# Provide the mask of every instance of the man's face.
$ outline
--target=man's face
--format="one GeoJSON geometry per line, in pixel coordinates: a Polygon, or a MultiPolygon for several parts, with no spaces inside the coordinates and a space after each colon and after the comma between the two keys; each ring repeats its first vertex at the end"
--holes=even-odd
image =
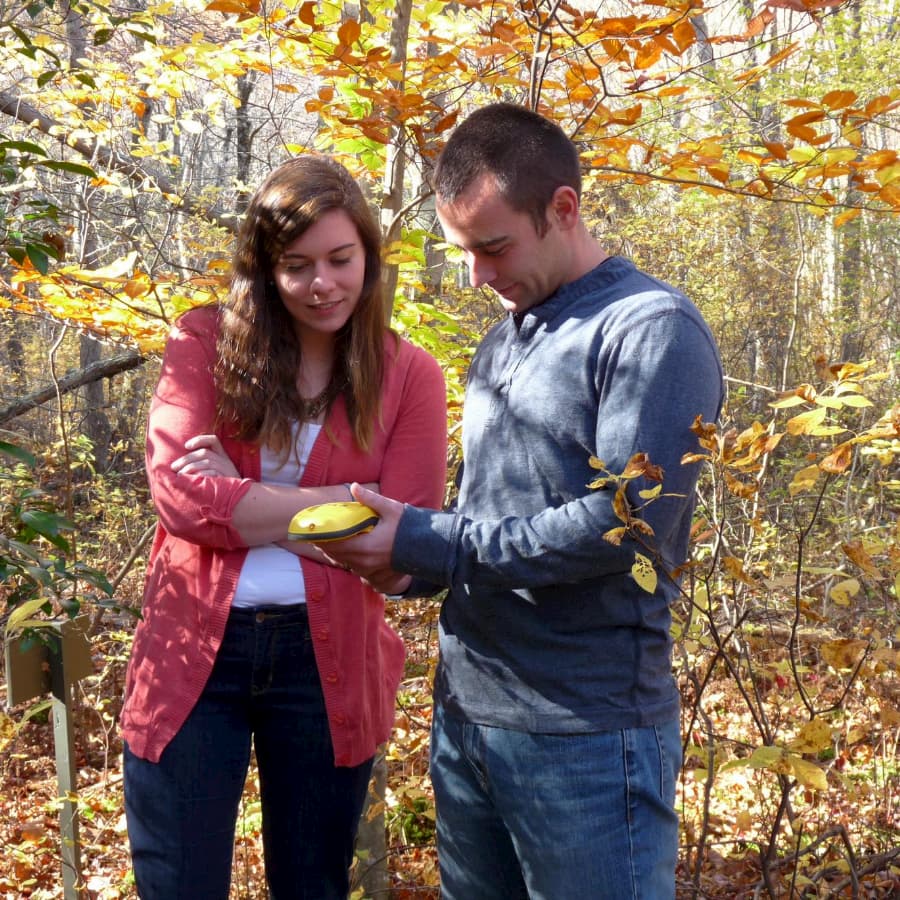
{"type": "Polygon", "coordinates": [[[564,282],[565,258],[562,237],[552,214],[548,215],[548,228],[543,236],[539,235],[530,216],[526,213],[515,210],[503,199],[493,176],[488,174],[478,179],[451,204],[437,203],[437,214],[447,240],[464,251],[471,285],[475,287],[487,286],[497,294],[503,307],[510,312],[521,313],[543,302],[564,282]]]}

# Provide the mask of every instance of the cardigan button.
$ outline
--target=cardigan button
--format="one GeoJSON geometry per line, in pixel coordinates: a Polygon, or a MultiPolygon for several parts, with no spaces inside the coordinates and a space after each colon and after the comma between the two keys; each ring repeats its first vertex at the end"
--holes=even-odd
{"type": "Polygon", "coordinates": [[[308,594],[308,600],[317,601],[322,599],[322,593],[318,590],[314,590],[308,594]]]}
{"type": "Polygon", "coordinates": [[[317,637],[320,641],[324,642],[328,641],[329,637],[329,633],[327,629],[322,629],[317,633],[317,637]]]}
{"type": "Polygon", "coordinates": [[[336,714],[334,717],[335,724],[342,725],[346,724],[346,717],[342,714],[336,714]]]}
{"type": "Polygon", "coordinates": [[[337,673],[330,673],[325,677],[326,682],[330,684],[336,684],[339,679],[337,673]]]}

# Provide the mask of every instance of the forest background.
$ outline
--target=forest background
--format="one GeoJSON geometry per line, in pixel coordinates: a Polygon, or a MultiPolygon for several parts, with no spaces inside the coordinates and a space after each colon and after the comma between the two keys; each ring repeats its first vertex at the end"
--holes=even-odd
{"type": "MultiPolygon", "coordinates": [[[[116,716],[154,516],[142,469],[144,420],[168,326],[181,311],[224,295],[234,228],[252,189],[274,165],[299,152],[333,152],[359,176],[384,225],[390,321],[440,360],[448,379],[452,463],[457,462],[460,405],[469,355],[500,311],[488,297],[467,287],[460,258],[441,241],[427,179],[436,154],[458,118],[492,99],[522,102],[557,119],[583,151],[586,219],[604,246],[682,288],[700,306],[720,343],[730,390],[721,422],[696,424],[703,451],[689,464],[702,466],[693,549],[674,616],[675,664],[682,690],[685,761],[678,799],[683,831],[678,874],[678,897],[894,897],[900,894],[898,831],[900,480],[898,217],[900,210],[898,0],[771,0],[767,2],[494,0],[362,0],[359,5],[228,0],[102,3],[4,0],[0,7],[0,606],[6,639],[35,642],[53,621],[87,616],[93,673],[72,687],[78,793],[58,799],[53,730],[45,697],[0,712],[0,897],[63,897],[61,810],[77,810],[81,873],[74,890],[95,899],[134,897],[124,829],[116,716]]],[[[426,766],[430,676],[435,662],[436,601],[398,603],[389,612],[410,651],[394,739],[386,749],[358,860],[355,896],[437,897],[432,801],[426,766]]],[[[236,846],[234,897],[263,897],[257,792],[249,779],[236,846]]],[[[624,473],[600,471],[595,487],[615,492],[653,466],[637,459],[624,473]]],[[[618,504],[623,527],[597,541],[641,536],[640,511],[618,504]]],[[[650,590],[660,572],[650,551],[635,560],[635,577],[650,590]]]]}

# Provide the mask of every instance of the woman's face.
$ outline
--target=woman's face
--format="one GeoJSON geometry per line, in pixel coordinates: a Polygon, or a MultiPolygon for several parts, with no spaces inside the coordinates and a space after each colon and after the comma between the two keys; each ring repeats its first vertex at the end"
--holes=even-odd
{"type": "Polygon", "coordinates": [[[359,301],[364,286],[366,254],[356,226],[344,210],[330,210],[285,248],[274,269],[273,276],[282,302],[293,320],[296,334],[300,341],[333,336],[347,323],[359,301]]]}

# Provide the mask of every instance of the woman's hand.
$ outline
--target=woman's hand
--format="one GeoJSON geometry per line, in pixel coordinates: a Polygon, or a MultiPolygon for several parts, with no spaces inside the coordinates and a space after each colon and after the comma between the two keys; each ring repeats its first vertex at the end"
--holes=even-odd
{"type": "Polygon", "coordinates": [[[184,446],[189,452],[171,463],[171,467],[177,474],[195,474],[216,477],[240,477],[239,472],[230,458],[225,452],[217,436],[213,434],[202,434],[193,437],[186,441],[184,446]]]}
{"type": "Polygon", "coordinates": [[[315,545],[305,541],[284,540],[275,542],[275,545],[299,557],[305,557],[321,563],[335,567],[342,567],[334,561],[329,559],[321,549],[315,545]]]}

